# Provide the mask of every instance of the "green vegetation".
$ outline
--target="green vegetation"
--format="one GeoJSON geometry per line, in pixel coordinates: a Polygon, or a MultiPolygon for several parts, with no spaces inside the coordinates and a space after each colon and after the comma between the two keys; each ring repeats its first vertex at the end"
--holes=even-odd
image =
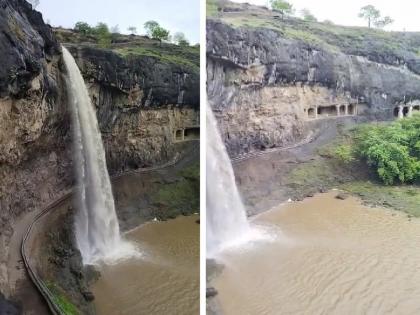
{"type": "Polygon", "coordinates": [[[107,24],[101,22],[97,24],[97,26],[93,29],[93,33],[97,40],[99,46],[103,48],[108,48],[111,46],[112,38],[111,33],[108,28],[107,24]]]}
{"type": "Polygon", "coordinates": [[[91,27],[88,23],[80,21],[75,24],[74,29],[77,32],[84,38],[93,37],[96,41],[99,46],[103,48],[108,48],[111,46],[112,38],[112,34],[107,24],[102,22],[98,23],[96,27],[91,27]]]}
{"type": "Polygon", "coordinates": [[[183,47],[191,45],[190,44],[188,40],[187,40],[183,32],[178,32],[174,34],[173,38],[173,42],[178,45],[183,47]]]}
{"type": "Polygon", "coordinates": [[[85,36],[93,34],[93,30],[91,26],[88,23],[84,22],[77,22],[74,27],[74,30],[85,36]]]}
{"type": "Polygon", "coordinates": [[[171,211],[178,211],[181,209],[182,212],[187,213],[197,212],[200,204],[200,175],[199,177],[200,169],[198,162],[184,169],[177,174],[182,178],[174,183],[170,183],[162,186],[159,190],[152,198],[158,204],[171,211]]]}
{"type": "Polygon", "coordinates": [[[223,9],[220,0],[207,0],[208,17],[212,18],[216,18],[236,28],[241,27],[259,29],[268,29],[276,31],[286,38],[298,40],[313,45],[314,48],[335,52],[339,51],[350,55],[391,57],[396,59],[407,60],[407,57],[410,53],[416,56],[420,50],[420,34],[413,32],[388,32],[377,28],[357,27],[352,27],[335,25],[329,21],[322,23],[314,21],[310,18],[308,20],[292,17],[280,18],[278,13],[258,7],[246,7],[241,4],[235,3],[228,3],[227,7],[223,9]]]}
{"type": "Polygon", "coordinates": [[[410,216],[420,217],[420,185],[418,185],[420,173],[419,161],[420,157],[420,115],[414,115],[413,117],[385,123],[370,123],[341,129],[337,138],[332,142],[319,148],[313,158],[295,166],[284,176],[285,186],[292,198],[297,199],[322,191],[337,188],[358,196],[369,205],[385,207],[405,212],[410,216]]]}
{"type": "Polygon", "coordinates": [[[169,48],[164,45],[148,45],[138,46],[131,46],[120,48],[114,49],[117,53],[124,57],[135,56],[146,56],[155,58],[161,62],[165,63],[181,65],[185,66],[189,68],[193,71],[199,72],[199,46],[194,46],[184,47],[171,45],[169,48]]]}
{"type": "Polygon", "coordinates": [[[272,9],[273,10],[278,11],[283,15],[290,15],[294,14],[294,9],[292,4],[284,0],[270,0],[270,5],[272,9]]]}
{"type": "Polygon", "coordinates": [[[338,187],[362,198],[367,204],[380,206],[402,211],[414,217],[420,217],[420,187],[414,185],[386,186],[370,181],[352,181],[338,186],[338,187]]]}
{"type": "Polygon", "coordinates": [[[302,18],[307,21],[316,22],[317,20],[315,16],[311,13],[309,9],[304,8],[304,9],[301,10],[302,18]]]}
{"type": "Polygon", "coordinates": [[[218,1],[216,0],[207,0],[206,3],[206,12],[207,16],[211,17],[216,15],[218,11],[218,4],[217,6],[218,1]]]}
{"type": "Polygon", "coordinates": [[[381,14],[379,10],[377,9],[372,5],[367,5],[363,7],[362,7],[358,16],[368,21],[368,26],[370,29],[372,24],[376,27],[378,28],[382,28],[389,24],[393,23],[393,18],[392,20],[389,16],[385,16],[385,17],[381,19],[381,14]]]}
{"type": "Polygon", "coordinates": [[[170,32],[162,27],[155,21],[148,21],[144,24],[144,28],[146,29],[148,36],[154,39],[156,39],[160,41],[169,39],[170,32]]]}
{"type": "Polygon", "coordinates": [[[418,181],[420,177],[420,116],[416,115],[414,117],[395,121],[389,124],[370,124],[357,128],[354,134],[354,152],[357,157],[363,160],[376,171],[380,179],[387,185],[391,185],[395,183],[412,183],[418,181]]]}
{"type": "Polygon", "coordinates": [[[61,291],[57,286],[50,282],[47,282],[46,285],[48,289],[51,293],[53,296],[54,303],[56,303],[64,313],[64,314],[69,315],[79,315],[80,313],[74,304],[72,304],[65,295],[61,293],[61,291]]]}

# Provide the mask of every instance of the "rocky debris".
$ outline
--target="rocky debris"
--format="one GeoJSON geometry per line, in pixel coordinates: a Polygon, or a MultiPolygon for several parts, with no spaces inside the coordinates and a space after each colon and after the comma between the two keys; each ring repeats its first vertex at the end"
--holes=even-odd
{"type": "Polygon", "coordinates": [[[206,288],[206,298],[210,298],[215,297],[218,293],[218,291],[213,287],[210,287],[206,288]]]}
{"type": "Polygon", "coordinates": [[[342,200],[346,200],[349,196],[347,193],[341,192],[339,193],[334,197],[337,199],[342,200]]]}
{"type": "Polygon", "coordinates": [[[18,315],[22,314],[22,312],[21,308],[16,305],[16,304],[9,301],[5,299],[5,298],[0,291],[0,314],[5,315],[18,315]]]}
{"type": "Polygon", "coordinates": [[[94,294],[90,291],[83,291],[82,294],[86,301],[88,302],[92,302],[95,298],[94,294]]]}
{"type": "Polygon", "coordinates": [[[65,292],[66,298],[85,314],[94,314],[92,302],[95,299],[93,293],[89,291],[89,286],[98,276],[91,266],[87,267],[83,266],[81,254],[77,248],[73,228],[74,224],[73,220],[73,208],[69,207],[66,213],[57,218],[50,230],[46,236],[48,246],[45,247],[47,260],[51,265],[42,267],[43,278],[60,288],[60,291],[65,292]]]}

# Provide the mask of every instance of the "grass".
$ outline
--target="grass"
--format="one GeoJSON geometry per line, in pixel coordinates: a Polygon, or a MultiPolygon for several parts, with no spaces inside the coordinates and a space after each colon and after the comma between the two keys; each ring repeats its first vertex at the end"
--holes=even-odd
{"type": "Polygon", "coordinates": [[[164,49],[166,50],[153,47],[127,46],[129,47],[117,48],[113,50],[124,57],[135,56],[145,56],[155,58],[161,62],[165,63],[181,65],[187,67],[196,72],[199,72],[199,52],[198,48],[190,47],[186,47],[185,50],[172,48],[174,50],[164,49]],[[190,56],[196,53],[197,57],[198,63],[194,62],[194,60],[190,56]]]}
{"type": "Polygon", "coordinates": [[[57,286],[50,282],[47,282],[46,285],[48,289],[49,289],[53,296],[53,300],[60,308],[66,315],[79,315],[80,313],[78,310],[75,305],[70,302],[67,297],[62,294],[60,289],[57,286]]]}
{"type": "Polygon", "coordinates": [[[389,54],[393,57],[406,60],[407,56],[407,52],[411,52],[413,57],[418,56],[418,49],[420,46],[420,33],[390,32],[378,29],[363,27],[356,27],[344,26],[326,23],[307,21],[297,18],[288,18],[282,19],[270,11],[261,8],[249,7],[245,8],[238,7],[238,4],[230,4],[227,6],[235,6],[235,12],[218,12],[218,0],[207,0],[208,17],[216,17],[236,28],[242,27],[253,28],[264,28],[273,30],[279,32],[286,38],[300,40],[312,45],[316,48],[322,48],[328,51],[335,52],[341,51],[347,54],[368,55],[373,58],[378,54],[389,54]]]}
{"type": "Polygon", "coordinates": [[[410,185],[386,186],[381,184],[368,181],[354,181],[340,185],[338,187],[360,197],[368,204],[382,206],[405,212],[410,215],[416,217],[420,217],[420,186],[410,185]]]}
{"type": "Polygon", "coordinates": [[[212,17],[217,15],[218,9],[217,11],[218,7],[217,0],[207,0],[206,3],[206,12],[207,16],[212,17]]]}

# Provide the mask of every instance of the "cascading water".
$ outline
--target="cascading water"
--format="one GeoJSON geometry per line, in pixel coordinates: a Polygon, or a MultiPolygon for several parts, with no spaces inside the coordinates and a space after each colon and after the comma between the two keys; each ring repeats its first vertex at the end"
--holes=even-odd
{"type": "Polygon", "coordinates": [[[72,112],[74,131],[74,144],[76,157],[77,177],[79,187],[78,200],[78,210],[75,220],[76,240],[83,259],[83,264],[94,264],[100,261],[114,260],[130,254],[133,250],[129,244],[121,239],[120,233],[109,176],[107,169],[104,149],[95,112],[82,76],[74,59],[66,48],[62,46],[64,62],[67,70],[66,81],[72,112]]]}
{"type": "Polygon", "coordinates": [[[206,161],[207,183],[206,193],[207,203],[207,233],[206,238],[208,255],[211,255],[225,247],[232,245],[249,235],[250,229],[246,214],[245,208],[241,200],[235,181],[232,165],[219,132],[216,120],[210,106],[207,106],[207,152],[206,161]]]}

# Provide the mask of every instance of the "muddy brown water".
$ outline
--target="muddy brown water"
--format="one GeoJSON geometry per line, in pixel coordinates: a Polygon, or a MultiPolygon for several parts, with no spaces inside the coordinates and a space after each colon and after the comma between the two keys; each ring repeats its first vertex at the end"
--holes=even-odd
{"type": "Polygon", "coordinates": [[[195,221],[200,217],[196,215],[186,217],[179,217],[175,219],[163,222],[151,222],[143,225],[127,233],[126,237],[136,243],[142,254],[142,258],[126,260],[115,265],[101,266],[101,278],[94,285],[92,289],[95,295],[95,304],[98,315],[110,315],[125,314],[129,315],[144,314],[177,314],[194,315],[199,314],[199,225],[195,221]]]}
{"type": "Polygon", "coordinates": [[[301,202],[289,203],[255,217],[253,223],[264,227],[276,239],[225,251],[218,259],[226,265],[223,270],[211,283],[218,291],[217,299],[224,314],[341,314],[420,314],[420,219],[407,219],[403,213],[384,209],[370,208],[362,205],[360,200],[351,197],[345,200],[335,199],[336,191],[306,199],[301,202]]]}

